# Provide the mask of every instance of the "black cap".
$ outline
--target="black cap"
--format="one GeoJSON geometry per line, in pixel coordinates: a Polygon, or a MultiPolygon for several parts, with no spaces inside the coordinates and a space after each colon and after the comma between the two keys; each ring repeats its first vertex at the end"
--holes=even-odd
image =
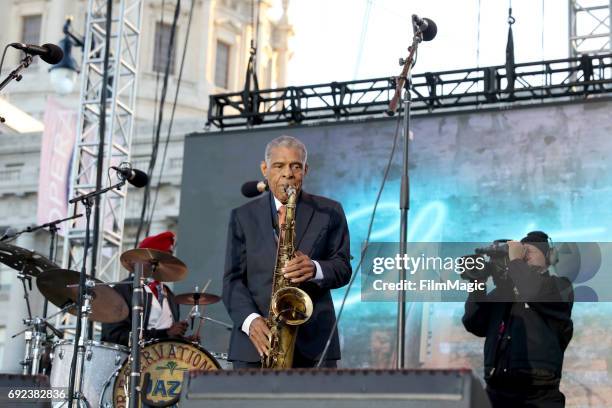
{"type": "Polygon", "coordinates": [[[543,256],[548,256],[550,249],[549,238],[547,234],[541,231],[531,231],[519,242],[523,243],[527,243],[536,247],[545,255],[543,256]]]}

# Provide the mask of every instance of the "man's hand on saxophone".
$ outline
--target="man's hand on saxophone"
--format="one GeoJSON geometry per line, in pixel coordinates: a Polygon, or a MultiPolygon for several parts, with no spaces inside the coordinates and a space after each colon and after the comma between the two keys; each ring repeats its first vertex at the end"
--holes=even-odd
{"type": "Polygon", "coordinates": [[[315,277],[316,269],[314,262],[306,255],[299,251],[295,251],[295,257],[288,262],[286,266],[282,271],[285,278],[290,280],[291,283],[301,283],[309,280],[315,277]]]}
{"type": "Polygon", "coordinates": [[[264,318],[260,316],[254,319],[251,323],[249,329],[249,338],[256,348],[261,358],[262,357],[269,354],[271,332],[264,318]]]}

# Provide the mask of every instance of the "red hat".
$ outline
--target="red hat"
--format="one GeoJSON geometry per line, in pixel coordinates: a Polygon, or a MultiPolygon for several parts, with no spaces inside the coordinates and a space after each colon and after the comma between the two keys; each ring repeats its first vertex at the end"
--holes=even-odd
{"type": "Polygon", "coordinates": [[[170,231],[166,231],[156,235],[147,237],[141,241],[138,247],[157,250],[172,253],[175,240],[175,234],[170,231]]]}

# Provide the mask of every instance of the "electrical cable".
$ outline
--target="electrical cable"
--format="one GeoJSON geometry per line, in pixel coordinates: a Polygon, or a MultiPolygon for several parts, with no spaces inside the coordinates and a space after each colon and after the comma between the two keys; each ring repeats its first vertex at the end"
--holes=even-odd
{"type": "Polygon", "coordinates": [[[315,367],[319,368],[324,360],[329,350],[334,334],[336,331],[344,309],[349,293],[362,265],[365,254],[369,246],[369,242],[378,205],[390,171],[397,145],[402,115],[397,115],[396,125],[393,144],[380,186],[376,197],[371,215],[367,233],[361,253],[359,262],[348,283],[334,324],[326,342],[324,349],[315,367]]]}
{"type": "Polygon", "coordinates": [[[362,29],[359,42],[358,43],[358,53],[357,57],[354,71],[353,76],[353,80],[357,79],[363,55],[363,50],[367,35],[368,30],[368,26],[373,5],[373,0],[367,0],[366,10],[365,10],[362,22],[362,29]]]}
{"type": "MultiPolygon", "coordinates": [[[[155,137],[156,126],[158,110],[159,94],[159,90],[160,70],[156,68],[156,76],[155,93],[153,109],[154,111],[153,124],[152,128],[151,143],[154,143],[155,137]]],[[[165,0],[162,0],[161,7],[160,26],[162,30],[164,26],[165,6],[165,0]]],[[[161,38],[157,44],[154,51],[156,55],[160,55],[162,51],[162,43],[161,38]]]]}
{"type": "MultiPolygon", "coordinates": [[[[157,118],[157,124],[149,166],[147,173],[150,179],[152,179],[155,168],[157,157],[161,130],[161,126],[163,122],[163,114],[167,92],[170,72],[170,64],[171,64],[174,40],[177,28],[178,18],[180,14],[181,0],[177,0],[173,18],[172,26],[170,32],[169,44],[167,50],[167,57],[161,94],[159,110],[159,114],[157,118]]],[[[137,229],[135,247],[140,240],[140,236],[145,226],[146,216],[151,190],[151,186],[149,182],[145,188],[139,224],[137,229]]],[[[150,226],[146,226],[145,231],[148,231],[150,226]]]]}
{"type": "Polygon", "coordinates": [[[542,17],[542,22],[541,27],[542,25],[541,32],[541,60],[544,61],[544,43],[545,23],[545,0],[542,0],[542,7],[541,11],[542,17]]]}
{"type": "Polygon", "coordinates": [[[11,45],[6,45],[3,52],[0,62],[0,71],[1,73],[4,62],[7,51],[10,46],[11,45]]]}
{"type": "Polygon", "coordinates": [[[171,115],[161,163],[157,186],[155,190],[155,194],[149,213],[149,219],[146,225],[150,226],[154,215],[158,198],[162,176],[165,166],[168,148],[174,121],[175,113],[177,105],[178,97],[181,86],[184,68],[185,63],[190,32],[194,10],[195,1],[192,1],[189,14],[183,52],[177,82],[171,115]]]}
{"type": "Polygon", "coordinates": [[[476,67],[479,68],[480,66],[480,40],[481,18],[481,0],[478,0],[477,19],[477,32],[476,63],[476,67]]]}

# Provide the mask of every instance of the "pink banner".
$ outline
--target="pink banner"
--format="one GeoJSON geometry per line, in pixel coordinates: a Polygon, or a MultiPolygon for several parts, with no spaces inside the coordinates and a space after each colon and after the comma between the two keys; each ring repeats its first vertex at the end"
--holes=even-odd
{"type": "MultiPolygon", "coordinates": [[[[38,195],[37,223],[41,224],[66,217],[68,209],[68,198],[73,151],[76,137],[77,114],[76,110],[64,108],[57,100],[48,97],[44,117],[44,130],[42,138],[38,195]]],[[[59,233],[62,234],[62,228],[59,233]]]]}

